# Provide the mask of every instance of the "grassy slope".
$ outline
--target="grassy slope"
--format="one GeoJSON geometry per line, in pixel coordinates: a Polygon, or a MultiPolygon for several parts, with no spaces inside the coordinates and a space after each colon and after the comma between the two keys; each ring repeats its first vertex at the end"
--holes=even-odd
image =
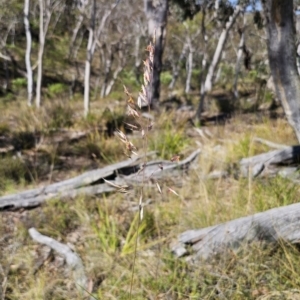
{"type": "MultiPolygon", "coordinates": [[[[282,118],[270,121],[268,117],[260,117],[254,113],[235,117],[228,124],[208,127],[213,136],[204,139],[196,135],[188,136],[192,130],[188,124],[169,112],[156,118],[154,131],[149,139],[149,150],[157,149],[161,157],[169,158],[174,154],[180,153],[185,156],[200,143],[204,146],[198,163],[190,173],[168,184],[178,192],[181,197],[165,192],[160,194],[154,189],[146,189],[145,199],[151,199],[151,204],[145,207],[145,217],[140,229],[139,246],[133,284],[133,299],[296,299],[300,276],[298,270],[299,250],[290,246],[268,247],[253,245],[237,253],[193,266],[186,263],[184,259],[175,259],[169,251],[169,245],[179,233],[187,229],[207,226],[274,207],[298,201],[299,187],[282,178],[247,180],[237,180],[234,175],[235,165],[240,159],[269,149],[253,142],[253,137],[257,136],[290,145],[296,142],[289,126],[282,118]],[[228,170],[233,174],[228,178],[217,180],[203,180],[203,175],[219,169],[228,170]]],[[[129,299],[137,216],[131,208],[136,208],[139,197],[139,190],[126,195],[116,194],[90,198],[81,197],[68,201],[52,200],[41,207],[30,211],[1,212],[0,225],[0,294],[5,294],[5,299],[82,299],[73,282],[72,277],[56,254],[45,255],[47,249],[33,242],[28,235],[28,228],[34,226],[41,232],[63,242],[72,244],[83,260],[87,274],[94,286],[93,292],[96,299],[129,299]]],[[[116,139],[108,137],[116,126],[123,126],[125,101],[121,89],[122,83],[131,86],[135,80],[132,74],[125,72],[108,99],[93,102],[91,106],[92,113],[87,121],[82,121],[82,95],[75,93],[73,101],[68,100],[68,86],[60,79],[71,80],[76,69],[64,59],[68,43],[63,39],[58,39],[46,52],[44,63],[44,94],[51,100],[43,103],[40,112],[25,105],[25,82],[23,78],[15,79],[12,85],[13,94],[8,94],[1,102],[0,136],[5,137],[28,149],[22,150],[22,160],[17,160],[9,155],[0,158],[0,184],[1,194],[12,193],[24,189],[71,177],[85,170],[105,165],[125,158],[121,145],[116,139]],[[89,132],[86,139],[72,144],[65,142],[57,144],[50,141],[63,129],[89,132]],[[26,146],[28,139],[38,144],[35,149],[26,146]]],[[[271,96],[257,87],[251,97],[258,102],[271,96]]],[[[252,91],[257,74],[252,71],[253,78],[243,80],[243,89],[252,91]]],[[[14,53],[22,62],[24,48],[21,39],[14,53]]],[[[251,102],[245,101],[244,106],[251,111],[251,102]]],[[[79,58],[83,62],[86,54],[79,52],[79,58]]],[[[135,136],[132,140],[140,146],[141,141],[135,136]]],[[[210,110],[217,111],[218,107],[211,105],[210,110]]],[[[164,99],[168,91],[163,91],[164,99]]],[[[197,74],[193,78],[199,80],[197,74]]]]}
{"type": "MultiPolygon", "coordinates": [[[[234,176],[234,165],[243,157],[268,150],[252,141],[254,136],[288,144],[295,142],[292,131],[283,119],[270,120],[266,117],[258,118],[254,115],[235,116],[228,124],[208,127],[213,136],[206,139],[199,137],[188,138],[186,133],[192,130],[186,122],[174,122],[175,116],[168,113],[158,117],[155,130],[150,138],[149,147],[158,150],[166,159],[174,153],[180,153],[184,156],[200,142],[203,146],[203,152],[195,168],[188,174],[168,184],[179,192],[180,198],[164,191],[161,195],[154,189],[146,189],[145,198],[153,201],[145,209],[145,217],[141,226],[133,287],[133,299],[259,299],[295,299],[300,278],[298,268],[299,250],[289,245],[271,246],[252,245],[228,257],[221,257],[192,267],[183,259],[177,260],[170,254],[169,245],[179,233],[187,229],[207,226],[256,212],[298,201],[300,187],[282,178],[248,180],[244,179],[237,180],[234,176]],[[214,181],[201,179],[210,171],[221,169],[232,171],[231,177],[214,181]]],[[[0,277],[7,299],[82,299],[65,267],[60,265],[60,260],[53,252],[43,260],[45,248],[34,243],[26,230],[33,225],[42,233],[72,244],[83,260],[87,274],[94,286],[94,296],[98,299],[129,299],[137,216],[131,209],[137,205],[140,192],[134,191],[128,195],[118,194],[89,198],[80,197],[69,201],[52,200],[41,207],[33,210],[20,212],[1,212],[0,225],[0,245],[1,249],[0,264],[0,277]]],[[[67,124],[70,130],[90,130],[89,138],[71,145],[62,144],[44,147],[34,155],[44,161],[46,170],[31,170],[32,177],[26,179],[27,169],[22,165],[16,165],[14,174],[10,174],[11,158],[5,157],[1,159],[0,168],[2,193],[9,193],[19,189],[72,176],[86,169],[103,165],[123,158],[122,149],[114,138],[108,138],[98,130],[100,119],[103,124],[104,115],[109,119],[106,108],[111,105],[110,99],[99,107],[94,103],[94,115],[85,123],[80,117],[73,119],[73,115],[77,115],[81,108],[75,101],[70,106],[72,124],[67,124]],[[68,169],[60,160],[66,156],[71,159],[68,169]]],[[[59,118],[61,112],[51,115],[49,109],[39,112],[22,106],[22,115],[10,106],[3,109],[6,117],[2,122],[2,129],[7,136],[23,131],[41,131],[46,138],[50,136],[49,123],[55,127],[66,126],[59,118]],[[54,126],[53,119],[60,121],[54,126]],[[8,127],[9,122],[13,123],[13,127],[8,127]]],[[[114,113],[114,120],[124,112],[120,108],[118,113],[114,113]]],[[[24,155],[26,159],[32,155],[28,149],[24,155]]]]}

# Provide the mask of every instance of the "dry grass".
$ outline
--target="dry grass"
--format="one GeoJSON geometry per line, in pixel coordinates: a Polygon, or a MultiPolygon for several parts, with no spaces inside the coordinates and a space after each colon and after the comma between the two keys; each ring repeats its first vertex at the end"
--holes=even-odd
{"type": "Polygon", "coordinates": [[[270,208],[295,202],[299,199],[299,187],[283,178],[257,179],[249,183],[248,179],[235,179],[234,173],[228,179],[204,180],[203,176],[213,170],[232,170],[240,158],[267,150],[253,141],[254,135],[270,139],[276,132],[276,142],[289,143],[293,140],[292,132],[286,122],[280,119],[271,122],[267,120],[250,125],[242,123],[240,118],[236,118],[228,125],[210,127],[213,136],[204,142],[202,138],[194,138],[192,144],[199,140],[204,144],[202,154],[198,162],[192,170],[173,184],[180,197],[163,191],[160,195],[156,190],[144,188],[144,201],[150,199],[152,203],[145,207],[143,220],[138,227],[137,215],[131,208],[138,209],[139,190],[126,194],[115,194],[104,197],[78,198],[70,202],[52,201],[35,210],[20,212],[3,212],[0,224],[1,238],[0,278],[3,283],[2,291],[7,299],[82,299],[64,265],[60,265],[58,258],[54,252],[40,264],[42,250],[28,237],[27,228],[34,226],[44,233],[64,242],[70,242],[83,259],[87,274],[94,284],[93,296],[97,299],[128,299],[130,292],[132,264],[134,255],[136,232],[139,232],[132,292],[132,299],[223,299],[297,299],[300,276],[297,267],[299,260],[299,251],[296,247],[288,245],[271,246],[253,245],[226,258],[219,257],[209,262],[191,266],[182,259],[175,259],[170,252],[169,245],[179,233],[187,229],[207,226],[270,208]]]}
{"type": "Polygon", "coordinates": [[[192,266],[183,259],[177,259],[170,253],[170,245],[180,233],[188,229],[204,227],[298,201],[300,194],[299,186],[281,177],[251,180],[237,177],[237,164],[241,158],[267,151],[267,147],[254,142],[256,136],[285,144],[292,144],[296,141],[290,126],[281,118],[271,119],[258,113],[237,116],[224,125],[213,125],[207,128],[211,134],[205,138],[195,133],[192,138],[188,136],[191,126],[185,121],[178,121],[175,112],[164,112],[159,115],[154,114],[155,122],[141,118],[139,109],[130,92],[126,89],[127,100],[127,112],[134,120],[133,125],[138,127],[140,135],[127,133],[124,123],[131,123],[124,116],[126,107],[113,99],[106,99],[99,104],[92,103],[92,114],[84,121],[81,116],[81,103],[74,101],[67,104],[58,99],[53,104],[46,103],[40,111],[15,103],[2,107],[3,115],[0,126],[0,135],[22,139],[28,133],[41,134],[46,138],[53,138],[54,133],[62,129],[88,132],[85,138],[74,143],[62,142],[57,144],[39,145],[39,149],[22,150],[22,160],[7,156],[0,159],[0,185],[2,194],[73,176],[85,170],[120,160],[135,152],[144,153],[155,149],[162,158],[169,159],[175,155],[185,156],[201,142],[202,152],[198,161],[189,172],[169,182],[159,182],[162,192],[148,186],[146,177],[143,187],[123,194],[112,194],[99,197],[81,197],[71,200],[52,200],[37,209],[14,212],[1,212],[0,225],[0,296],[4,299],[38,300],[43,299],[83,299],[66,267],[57,254],[34,243],[28,235],[28,228],[33,226],[43,233],[72,246],[83,260],[87,275],[93,287],[92,296],[96,299],[201,299],[299,299],[299,248],[289,245],[267,245],[253,244],[225,257],[220,256],[192,266]],[[215,170],[226,170],[230,177],[215,180],[205,179],[206,175],[215,170]],[[110,135],[119,127],[119,135],[121,143],[110,135]],[[167,186],[175,190],[180,196],[168,192],[167,186]],[[143,219],[141,214],[143,203],[143,219]]]}

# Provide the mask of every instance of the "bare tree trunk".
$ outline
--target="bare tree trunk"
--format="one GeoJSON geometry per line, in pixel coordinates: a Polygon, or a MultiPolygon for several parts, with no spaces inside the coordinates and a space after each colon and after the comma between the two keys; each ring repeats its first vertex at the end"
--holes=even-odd
{"type": "Polygon", "coordinates": [[[300,143],[300,84],[296,62],[295,29],[293,7],[293,0],[265,0],[263,3],[266,20],[267,36],[268,37],[267,42],[270,68],[275,85],[277,96],[280,100],[283,106],[287,118],[290,124],[293,128],[296,134],[298,140],[300,143]]]}
{"type": "Polygon", "coordinates": [[[151,0],[144,0],[145,9],[145,13],[148,21],[148,33],[150,37],[155,36],[154,57],[153,76],[152,83],[148,91],[151,106],[157,109],[160,95],[160,74],[162,70],[162,59],[165,41],[166,30],[167,22],[168,4],[168,0],[161,0],[157,1],[151,0]]]}
{"type": "Polygon", "coordinates": [[[119,49],[119,60],[118,65],[115,71],[114,71],[111,79],[107,85],[105,92],[105,96],[109,95],[114,84],[120,72],[123,70],[124,66],[124,56],[122,50],[123,49],[119,49]]]}
{"type": "MultiPolygon", "coordinates": [[[[83,20],[84,19],[83,14],[80,13],[79,17],[78,17],[76,25],[74,29],[73,28],[73,32],[69,48],[69,58],[73,58],[71,57],[75,56],[74,54],[74,45],[79,31],[81,26],[82,26],[83,20]]],[[[77,50],[76,53],[77,55],[77,50]]]]}
{"type": "Polygon", "coordinates": [[[228,34],[235,22],[239,14],[244,10],[244,6],[237,5],[232,15],[227,22],[220,36],[212,61],[209,66],[204,85],[203,90],[202,92],[201,90],[200,100],[196,115],[197,118],[200,119],[203,108],[203,104],[206,94],[211,91],[214,81],[215,73],[217,68],[224,48],[227,40],[228,34]]]}
{"type": "Polygon", "coordinates": [[[87,47],[87,54],[85,66],[85,70],[84,91],[84,117],[86,118],[89,112],[89,103],[90,83],[90,75],[91,63],[93,55],[92,49],[94,37],[95,26],[96,4],[95,0],[93,2],[93,7],[91,10],[91,24],[89,30],[89,37],[87,47]]]}
{"type": "Polygon", "coordinates": [[[113,52],[112,45],[107,45],[107,50],[108,54],[106,59],[105,60],[105,69],[104,78],[101,90],[100,97],[102,98],[106,95],[106,91],[108,82],[109,76],[111,72],[111,68],[114,57],[113,52]]]}
{"type": "Polygon", "coordinates": [[[100,25],[98,27],[97,32],[95,29],[96,7],[96,0],[94,0],[93,3],[93,7],[91,10],[91,25],[89,29],[89,39],[87,47],[87,55],[85,67],[84,93],[84,117],[88,117],[87,116],[89,112],[89,108],[90,96],[89,98],[90,90],[90,76],[91,64],[96,47],[96,45],[103,30],[107,19],[114,9],[118,3],[117,1],[114,5],[113,4],[110,10],[106,10],[103,16],[102,17],[100,25]]]}
{"type": "Polygon", "coordinates": [[[207,92],[211,91],[213,85],[214,79],[215,71],[218,65],[225,45],[227,40],[228,34],[230,30],[235,22],[238,16],[242,10],[241,6],[237,5],[232,16],[231,16],[229,20],[226,24],[224,29],[223,29],[219,39],[217,47],[214,54],[213,59],[209,67],[205,82],[205,89],[207,92]]]}
{"type": "MultiPolygon", "coordinates": [[[[206,93],[204,86],[206,73],[207,73],[207,62],[208,58],[207,47],[207,42],[208,38],[206,34],[206,9],[207,8],[203,7],[202,12],[201,31],[202,37],[203,49],[202,68],[200,78],[200,99],[198,108],[196,113],[196,117],[200,120],[201,114],[203,110],[206,93]]],[[[218,1],[214,2],[217,3],[218,1]]]]}
{"type": "Polygon", "coordinates": [[[192,75],[193,61],[193,51],[194,51],[190,38],[188,38],[188,45],[189,51],[187,63],[187,73],[185,89],[185,93],[189,93],[190,91],[191,79],[192,75]]]}
{"type": "Polygon", "coordinates": [[[0,42],[1,43],[0,47],[0,51],[3,49],[4,50],[4,54],[0,52],[0,53],[0,57],[4,59],[3,64],[3,68],[5,72],[5,80],[3,84],[3,89],[6,90],[9,88],[10,79],[9,77],[9,73],[8,62],[12,61],[10,56],[8,54],[7,49],[6,51],[7,40],[9,36],[10,31],[13,29],[13,21],[9,24],[7,29],[5,33],[2,33],[2,36],[0,42]]]}
{"type": "MultiPolygon", "coordinates": [[[[214,77],[213,82],[218,82],[221,76],[222,72],[222,64],[219,63],[218,66],[218,68],[214,77]]],[[[220,61],[224,61],[226,58],[226,51],[224,50],[223,49],[220,61]]]]}
{"type": "Polygon", "coordinates": [[[239,95],[238,94],[238,79],[240,71],[241,60],[242,58],[243,52],[245,45],[245,36],[246,18],[244,12],[242,13],[243,17],[243,27],[240,32],[240,41],[237,53],[237,58],[235,72],[235,76],[233,86],[233,90],[235,98],[237,99],[239,95]]]}
{"type": "Polygon", "coordinates": [[[37,81],[36,92],[36,107],[40,108],[41,96],[42,74],[42,62],[44,47],[44,5],[43,0],[39,0],[39,8],[40,12],[39,19],[40,17],[39,24],[39,42],[38,61],[37,81]]]}
{"type": "Polygon", "coordinates": [[[38,62],[37,82],[36,91],[36,104],[37,108],[39,108],[41,103],[41,98],[42,76],[42,69],[43,71],[42,64],[44,51],[45,43],[46,36],[49,25],[51,18],[52,13],[50,10],[50,3],[48,3],[48,7],[44,7],[44,0],[39,0],[40,17],[39,24],[40,22],[39,35],[39,41],[38,62]],[[46,19],[44,24],[44,22],[44,13],[45,11],[46,19]]]}
{"type": "Polygon", "coordinates": [[[180,64],[183,59],[186,55],[187,49],[188,51],[188,47],[187,43],[184,43],[180,56],[179,56],[178,60],[175,60],[174,58],[174,62],[172,68],[173,70],[172,79],[170,83],[168,88],[171,89],[173,89],[178,78],[179,74],[179,70],[180,64]]]}
{"type": "Polygon", "coordinates": [[[107,85],[105,92],[105,96],[108,96],[110,93],[114,84],[115,84],[115,82],[119,74],[123,69],[123,66],[119,65],[118,66],[114,72],[112,78],[107,85]]]}
{"type": "Polygon", "coordinates": [[[140,83],[139,73],[139,69],[141,64],[141,59],[139,54],[140,50],[140,42],[141,36],[139,35],[137,35],[135,39],[134,58],[135,56],[135,72],[136,80],[140,85],[141,81],[140,83]]]}
{"type": "Polygon", "coordinates": [[[27,44],[26,49],[25,59],[27,74],[27,88],[28,98],[27,103],[30,107],[32,105],[33,93],[33,75],[32,70],[30,57],[31,53],[32,41],[30,28],[29,19],[29,7],[30,3],[28,2],[31,0],[25,0],[24,5],[24,22],[26,34],[26,40],[27,44]]]}

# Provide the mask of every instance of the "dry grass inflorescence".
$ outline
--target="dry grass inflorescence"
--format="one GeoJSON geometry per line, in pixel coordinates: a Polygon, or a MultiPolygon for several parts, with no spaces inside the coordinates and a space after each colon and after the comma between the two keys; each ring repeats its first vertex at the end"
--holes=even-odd
{"type": "MultiPolygon", "coordinates": [[[[59,103],[52,111],[57,120],[53,123],[45,111],[38,112],[31,108],[19,107],[23,113],[20,117],[10,106],[3,109],[5,117],[0,125],[1,135],[9,137],[26,132],[42,132],[45,140],[54,134],[47,129],[50,123],[54,132],[59,127],[74,131],[88,131],[86,138],[71,143],[67,142],[46,147],[49,153],[45,165],[46,170],[28,164],[39,158],[40,152],[46,153],[40,141],[40,150],[32,154],[28,148],[22,151],[23,158],[18,160],[11,155],[3,156],[0,163],[0,185],[2,194],[73,176],[85,170],[120,160],[135,153],[145,153],[155,149],[164,159],[171,159],[176,154],[185,155],[199,144],[203,147],[200,157],[191,170],[173,182],[149,182],[149,178],[145,178],[144,185],[129,192],[124,187],[121,193],[109,194],[99,197],[79,196],[71,200],[54,199],[35,209],[13,212],[1,211],[0,226],[0,294],[3,299],[39,300],[44,299],[83,299],[66,267],[64,260],[46,247],[38,245],[28,236],[28,228],[34,226],[42,233],[69,245],[79,254],[83,261],[86,273],[93,287],[91,296],[95,299],[196,299],[299,299],[300,294],[299,287],[300,276],[298,266],[300,256],[298,247],[285,244],[276,245],[252,244],[234,252],[192,265],[183,258],[178,260],[171,254],[169,246],[178,234],[188,229],[205,227],[264,210],[297,202],[300,194],[298,185],[282,177],[249,179],[236,177],[237,165],[241,158],[267,151],[267,147],[255,142],[257,136],[271,140],[276,136],[276,143],[289,144],[295,142],[292,132],[286,121],[279,118],[272,120],[264,116],[245,121],[245,115],[237,116],[225,125],[214,125],[201,129],[211,132],[204,137],[199,135],[188,136],[189,124],[172,122],[172,113],[168,111],[155,116],[155,122],[144,115],[138,104],[133,101],[133,96],[126,87],[127,111],[132,118],[122,119],[120,110],[96,109],[86,122],[79,118],[77,104],[70,103],[71,123],[60,117],[64,108],[59,103]],[[226,178],[208,179],[206,175],[213,171],[226,171],[230,175],[226,178]],[[110,136],[116,129],[121,142],[110,136]],[[109,131],[104,131],[108,124],[113,124],[109,131]],[[128,128],[139,130],[128,133],[128,128]],[[104,128],[99,128],[100,119],[104,128]],[[52,177],[46,176],[51,171],[52,177]],[[177,193],[170,193],[168,188],[177,193]]],[[[146,86],[140,97],[148,106],[146,86]]],[[[145,154],[143,165],[148,161],[145,154]]],[[[149,81],[146,72],[145,83],[149,81]]]]}

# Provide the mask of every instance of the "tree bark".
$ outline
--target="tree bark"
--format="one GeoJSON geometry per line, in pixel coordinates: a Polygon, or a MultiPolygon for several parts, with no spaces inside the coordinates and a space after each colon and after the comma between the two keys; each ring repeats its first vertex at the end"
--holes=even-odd
{"type": "Polygon", "coordinates": [[[87,116],[89,112],[90,94],[90,80],[91,64],[96,47],[99,38],[103,31],[106,22],[111,13],[118,3],[113,4],[109,10],[105,10],[104,14],[99,25],[96,31],[95,21],[96,23],[96,0],[94,0],[93,5],[91,9],[91,25],[89,29],[89,38],[87,48],[87,55],[85,67],[84,93],[84,117],[88,117],[87,116]]]}
{"type": "Polygon", "coordinates": [[[29,19],[29,12],[30,0],[25,0],[24,5],[24,21],[26,36],[26,50],[25,59],[27,74],[27,94],[28,94],[27,99],[27,103],[30,107],[32,105],[33,91],[33,76],[30,57],[31,55],[32,40],[31,35],[29,19]]]}
{"type": "Polygon", "coordinates": [[[211,90],[213,85],[214,79],[215,71],[218,65],[224,48],[227,40],[228,34],[230,30],[234,24],[237,18],[243,9],[241,6],[237,5],[233,13],[233,14],[229,19],[221,33],[215,52],[211,63],[209,67],[205,82],[205,88],[206,92],[212,91],[211,90]]]}
{"type": "Polygon", "coordinates": [[[204,85],[203,89],[201,89],[201,92],[199,104],[196,115],[196,116],[200,121],[202,111],[203,109],[203,104],[206,94],[211,91],[214,81],[215,73],[217,68],[224,48],[227,40],[228,34],[235,22],[240,13],[244,10],[244,6],[237,5],[232,15],[227,22],[221,34],[212,60],[209,66],[204,85]]]}
{"type": "Polygon", "coordinates": [[[285,112],[288,121],[295,131],[298,140],[300,143],[300,84],[296,61],[295,30],[293,6],[293,0],[267,0],[263,2],[263,6],[266,20],[267,38],[267,42],[269,61],[272,76],[274,80],[277,96],[281,102],[285,112]]]}
{"type": "Polygon", "coordinates": [[[242,15],[243,19],[243,28],[241,29],[240,36],[240,40],[238,49],[237,53],[237,57],[235,70],[235,74],[233,86],[233,90],[235,98],[237,99],[239,95],[238,92],[238,79],[240,71],[241,61],[245,44],[245,39],[246,21],[246,17],[244,11],[242,15]]]}
{"type": "Polygon", "coordinates": [[[172,79],[168,87],[170,90],[174,89],[174,87],[179,75],[180,64],[186,55],[186,54],[188,50],[188,44],[185,42],[183,45],[181,53],[177,61],[175,57],[172,60],[172,79]]]}
{"type": "Polygon", "coordinates": [[[39,6],[40,14],[39,27],[40,25],[39,32],[39,40],[38,61],[38,70],[37,75],[36,96],[36,104],[37,108],[39,108],[41,103],[41,93],[42,81],[42,77],[43,65],[42,67],[46,35],[47,33],[52,14],[50,6],[51,4],[49,0],[44,6],[44,0],[39,0],[39,6]],[[46,16],[46,20],[44,22],[44,12],[46,16]]]}
{"type": "Polygon", "coordinates": [[[159,100],[160,94],[160,76],[162,69],[162,59],[165,42],[166,28],[167,24],[168,0],[144,0],[145,12],[148,22],[148,33],[150,38],[155,37],[154,52],[153,76],[151,85],[149,85],[148,93],[150,101],[152,107],[157,108],[159,100]]]}
{"type": "Polygon", "coordinates": [[[84,18],[83,13],[82,15],[81,11],[77,19],[76,26],[74,27],[72,36],[69,48],[69,57],[70,59],[74,57],[74,47],[76,39],[77,39],[78,33],[82,25],[84,18]]]}
{"type": "Polygon", "coordinates": [[[123,53],[124,49],[119,49],[118,53],[119,51],[118,65],[114,72],[113,72],[111,80],[108,82],[105,91],[105,96],[108,96],[110,93],[117,79],[119,74],[124,68],[125,60],[124,62],[124,57],[123,53]]]}
{"type": "Polygon", "coordinates": [[[89,110],[90,101],[89,97],[90,91],[90,77],[91,63],[93,55],[93,49],[92,49],[94,37],[95,27],[95,21],[96,9],[95,0],[93,2],[93,6],[91,9],[91,24],[89,28],[89,37],[87,47],[86,61],[85,66],[84,87],[84,115],[85,119],[88,116],[89,110]]]}
{"type": "Polygon", "coordinates": [[[207,75],[207,60],[208,62],[207,44],[208,38],[206,34],[206,7],[203,7],[202,10],[201,31],[203,47],[202,68],[200,78],[200,99],[198,108],[196,113],[196,117],[200,120],[201,114],[203,110],[204,105],[204,101],[206,94],[205,88],[204,88],[206,73],[207,75]]]}
{"type": "Polygon", "coordinates": [[[193,62],[193,54],[194,50],[192,45],[190,37],[189,36],[187,40],[189,52],[188,53],[187,65],[186,70],[187,68],[187,74],[185,88],[185,92],[187,95],[190,91],[191,81],[192,76],[193,62]]]}

